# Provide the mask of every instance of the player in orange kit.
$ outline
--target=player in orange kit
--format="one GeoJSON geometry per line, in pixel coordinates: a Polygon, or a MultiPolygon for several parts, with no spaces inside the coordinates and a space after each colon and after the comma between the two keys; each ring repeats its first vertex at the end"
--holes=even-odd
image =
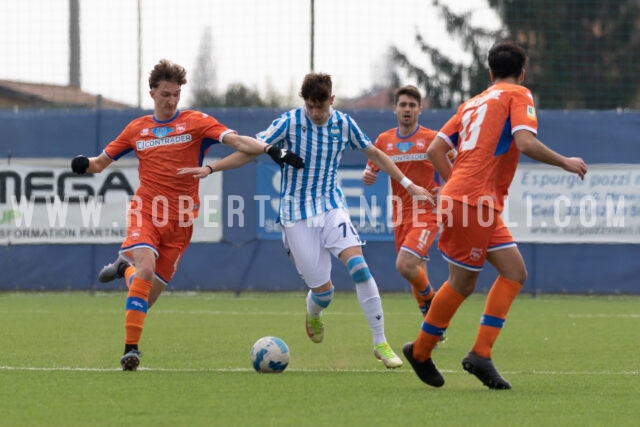
{"type": "Polygon", "coordinates": [[[242,136],[202,112],[178,109],[182,85],[186,84],[186,72],[183,67],[162,59],[151,72],[149,77],[150,95],[154,102],[154,113],[134,120],[128,124],[119,136],[108,144],[100,155],[90,158],[80,155],[72,160],[71,167],[75,174],[99,173],[115,160],[130,152],[134,152],[138,159],[140,185],[133,198],[127,216],[127,236],[121,247],[118,261],[103,267],[98,280],[105,282],[124,276],[129,289],[126,301],[125,330],[125,350],[120,362],[123,370],[134,371],[138,368],[140,355],[138,346],[147,312],[173,277],[180,259],[191,239],[194,219],[199,211],[198,180],[176,174],[179,167],[200,166],[207,151],[212,144],[221,142],[249,154],[268,153],[278,164],[289,163],[298,168],[303,166],[302,160],[294,154],[247,136],[242,136]]]}
{"type": "Polygon", "coordinates": [[[510,307],[525,282],[527,274],[524,261],[509,231],[500,218],[505,198],[517,167],[520,152],[538,161],[560,167],[583,178],[587,171],[584,161],[576,157],[567,158],[551,150],[536,138],[538,124],[532,95],[529,90],[521,85],[525,75],[526,52],[512,40],[495,43],[488,55],[492,87],[463,103],[452,118],[445,124],[429,147],[428,154],[436,170],[446,181],[439,198],[438,214],[443,224],[438,246],[449,265],[449,276],[435,296],[415,341],[404,344],[403,353],[420,379],[431,386],[442,387],[444,379],[431,359],[432,351],[461,304],[474,291],[479,274],[486,260],[495,267],[499,275],[488,293],[476,340],[471,350],[462,360],[462,367],[491,389],[510,389],[511,385],[498,372],[491,359],[493,346],[504,323],[510,307]],[[450,148],[457,148],[458,152],[453,168],[446,156],[450,148]]]}
{"type": "MultiPolygon", "coordinates": [[[[392,221],[394,225],[394,236],[397,255],[396,262],[396,269],[411,285],[412,291],[422,314],[426,315],[434,295],[434,291],[428,280],[426,261],[428,257],[428,250],[437,235],[438,229],[436,210],[432,207],[425,204],[419,204],[398,182],[391,180],[393,200],[392,221]]],[[[419,125],[418,118],[422,111],[422,100],[420,92],[415,86],[407,85],[398,89],[395,94],[393,111],[397,118],[398,126],[381,133],[374,144],[392,159],[403,173],[416,184],[433,192],[439,186],[433,166],[427,156],[427,148],[438,132],[419,125]]],[[[379,169],[369,160],[363,174],[363,184],[372,185],[376,180],[379,169]]]]}

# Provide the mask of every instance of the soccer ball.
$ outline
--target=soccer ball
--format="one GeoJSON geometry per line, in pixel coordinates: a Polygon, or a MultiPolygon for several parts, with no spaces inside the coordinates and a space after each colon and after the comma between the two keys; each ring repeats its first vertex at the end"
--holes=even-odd
{"type": "Polygon", "coordinates": [[[261,338],[255,342],[251,349],[250,355],[253,368],[260,373],[279,373],[284,371],[288,365],[290,358],[290,352],[285,342],[279,338],[270,336],[266,336],[261,338]]]}

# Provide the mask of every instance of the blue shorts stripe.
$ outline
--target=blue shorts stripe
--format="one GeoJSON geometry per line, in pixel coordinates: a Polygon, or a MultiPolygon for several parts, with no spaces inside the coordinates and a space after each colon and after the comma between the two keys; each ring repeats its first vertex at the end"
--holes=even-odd
{"type": "Polygon", "coordinates": [[[446,330],[446,328],[439,328],[433,325],[423,322],[422,327],[422,331],[428,334],[442,337],[446,330]]]}
{"type": "Polygon", "coordinates": [[[126,310],[132,310],[139,311],[145,313],[147,313],[148,307],[148,302],[145,300],[141,298],[135,297],[127,297],[126,302],[126,310]]]}
{"type": "Polygon", "coordinates": [[[504,324],[505,320],[506,319],[502,318],[491,316],[484,314],[483,315],[480,324],[482,325],[499,328],[502,328],[504,324]]]}

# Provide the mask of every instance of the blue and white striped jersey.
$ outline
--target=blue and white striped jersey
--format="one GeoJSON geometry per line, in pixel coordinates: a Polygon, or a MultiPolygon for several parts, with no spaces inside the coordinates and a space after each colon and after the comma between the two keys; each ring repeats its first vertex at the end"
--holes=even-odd
{"type": "Polygon", "coordinates": [[[271,124],[269,128],[257,135],[257,139],[287,149],[303,158],[305,165],[303,169],[296,169],[286,163],[282,169],[279,216],[281,224],[287,224],[297,220],[306,219],[335,208],[344,207],[343,194],[337,183],[337,171],[342,154],[347,147],[363,149],[373,144],[361,130],[353,119],[348,115],[332,108],[327,122],[322,125],[315,125],[306,113],[306,108],[303,106],[284,113],[271,124]]]}

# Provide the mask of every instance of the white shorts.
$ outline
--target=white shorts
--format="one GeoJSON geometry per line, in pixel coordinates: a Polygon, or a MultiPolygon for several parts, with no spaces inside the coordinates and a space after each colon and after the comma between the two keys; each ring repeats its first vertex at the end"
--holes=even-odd
{"type": "Polygon", "coordinates": [[[282,226],[282,234],[284,246],[302,278],[309,288],[316,288],[330,281],[331,267],[331,255],[337,256],[347,248],[364,245],[352,224],[347,209],[340,208],[330,210],[305,220],[301,220],[286,226],[282,226]]]}

